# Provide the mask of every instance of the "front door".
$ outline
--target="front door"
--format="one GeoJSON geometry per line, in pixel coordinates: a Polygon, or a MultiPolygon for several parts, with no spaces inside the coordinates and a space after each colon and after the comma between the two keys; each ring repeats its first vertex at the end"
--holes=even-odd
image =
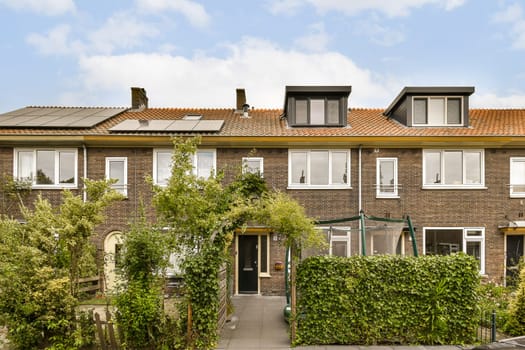
{"type": "Polygon", "coordinates": [[[258,293],[258,236],[254,235],[239,235],[238,238],[238,289],[239,293],[249,294],[258,293]]]}
{"type": "Polygon", "coordinates": [[[519,276],[519,264],[524,254],[524,235],[507,235],[506,238],[506,279],[505,281],[507,286],[514,286],[517,284],[519,276]]]}

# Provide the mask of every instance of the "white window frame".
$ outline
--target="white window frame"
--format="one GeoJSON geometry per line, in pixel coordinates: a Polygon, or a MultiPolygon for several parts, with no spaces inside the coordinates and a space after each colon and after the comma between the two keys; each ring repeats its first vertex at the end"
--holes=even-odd
{"type": "Polygon", "coordinates": [[[412,96],[412,125],[417,126],[462,126],[464,123],[464,112],[463,114],[464,106],[464,100],[463,96],[412,96]],[[444,109],[443,114],[442,123],[430,123],[429,118],[429,112],[430,100],[433,99],[442,99],[444,102],[444,109]],[[460,100],[460,119],[459,123],[453,124],[447,123],[448,103],[449,98],[450,99],[460,100]],[[427,117],[427,123],[416,123],[415,108],[415,100],[426,100],[427,112],[426,119],[427,117]]]}
{"type": "Polygon", "coordinates": [[[485,227],[423,227],[423,255],[427,255],[426,248],[426,230],[462,230],[462,252],[466,254],[467,252],[467,242],[480,242],[480,274],[483,275],[485,274],[485,227]],[[482,235],[476,236],[469,236],[468,233],[470,231],[480,231],[482,235]]]}
{"type": "Polygon", "coordinates": [[[351,150],[345,149],[288,149],[288,189],[346,189],[351,188],[351,173],[350,169],[351,161],[351,150]],[[329,183],[325,185],[311,184],[311,152],[321,151],[328,152],[328,165],[329,163],[328,179],[329,183]],[[332,157],[334,153],[346,153],[346,162],[347,168],[346,170],[347,184],[332,184],[332,157]],[[298,153],[306,153],[305,183],[292,182],[292,155],[298,153]]]}
{"type": "Polygon", "coordinates": [[[485,189],[485,164],[484,149],[424,149],[422,159],[422,184],[424,189],[485,189]],[[449,184],[443,183],[447,180],[444,178],[445,172],[445,159],[444,154],[447,152],[462,152],[462,184],[449,184]],[[480,183],[469,184],[466,180],[466,173],[467,168],[465,160],[465,154],[476,154],[480,153],[480,183]],[[440,176],[439,183],[425,183],[427,176],[426,177],[427,168],[426,164],[427,154],[438,153],[440,154],[440,176]]]}
{"type": "Polygon", "coordinates": [[[127,197],[128,193],[128,166],[127,157],[105,157],[105,176],[106,180],[110,180],[110,166],[111,162],[124,162],[123,184],[112,184],[111,187],[123,195],[127,197]]]}
{"type": "Polygon", "coordinates": [[[78,149],[72,148],[15,148],[13,154],[13,177],[20,181],[31,181],[32,188],[45,189],[77,188],[78,184],[78,149]],[[37,151],[54,151],[54,175],[53,184],[36,184],[37,179],[36,177],[37,169],[37,151]],[[60,153],[62,152],[73,153],[74,157],[74,179],[73,183],[60,183],[60,153]],[[18,167],[19,153],[22,152],[32,152],[32,165],[30,173],[32,177],[24,179],[19,178],[19,171],[18,167]]]}
{"type": "Polygon", "coordinates": [[[399,198],[398,187],[398,159],[395,157],[382,157],[376,159],[376,198],[399,198]],[[394,166],[394,183],[392,184],[393,190],[392,192],[382,192],[381,189],[380,168],[382,162],[393,162],[394,166]]]}
{"type": "MultiPolygon", "coordinates": [[[[153,150],[153,169],[152,171],[153,183],[160,186],[166,186],[168,182],[161,182],[157,181],[158,175],[158,159],[157,155],[160,153],[170,154],[170,160],[173,153],[173,149],[159,148],[153,150]]],[[[213,176],[215,176],[217,167],[216,164],[216,149],[197,149],[195,153],[192,158],[193,170],[193,174],[197,175],[197,170],[195,166],[197,163],[199,155],[203,153],[213,153],[213,165],[212,163],[213,176]]],[[[171,163],[168,170],[171,172],[171,163]]]]}
{"type": "Polygon", "coordinates": [[[158,161],[158,154],[160,153],[169,155],[170,163],[168,166],[168,173],[171,173],[171,162],[173,151],[173,149],[154,149],[153,152],[153,168],[152,173],[153,183],[156,185],[163,186],[167,186],[168,178],[164,181],[158,181],[158,170],[159,166],[158,161]]]}
{"type": "Polygon", "coordinates": [[[259,172],[262,176],[264,172],[264,159],[261,157],[243,157],[242,160],[242,172],[245,173],[249,172],[247,165],[247,162],[259,162],[259,172]]]}
{"type": "MultiPolygon", "coordinates": [[[[193,173],[198,176],[198,169],[196,168],[196,164],[198,164],[198,159],[201,154],[206,153],[212,153],[213,158],[212,163],[212,169],[211,173],[214,177],[216,174],[216,167],[217,169],[216,162],[216,149],[197,149],[196,153],[193,156],[192,163],[193,161],[193,173]]],[[[206,174],[206,176],[202,176],[203,178],[207,178],[211,175],[210,174],[206,174]]]]}
{"type": "Polygon", "coordinates": [[[525,198],[525,172],[521,175],[521,179],[516,179],[514,175],[513,168],[514,164],[521,163],[525,163],[525,157],[510,157],[510,172],[509,176],[510,180],[510,198],[525,198]],[[517,188],[522,189],[522,191],[516,190],[517,188]],[[522,180],[517,182],[516,180],[522,180]]]}
{"type": "Polygon", "coordinates": [[[258,271],[259,277],[271,277],[270,270],[270,234],[269,232],[267,233],[263,233],[258,235],[258,247],[257,251],[258,255],[258,271]],[[266,272],[262,272],[262,258],[261,260],[262,254],[261,250],[262,244],[262,240],[266,240],[266,272]]]}
{"type": "Polygon", "coordinates": [[[346,242],[346,247],[347,257],[351,256],[351,227],[333,226],[317,226],[316,229],[323,231],[321,232],[326,232],[326,237],[328,245],[329,243],[328,255],[331,256],[333,255],[333,249],[332,242],[346,242]],[[340,231],[346,231],[346,235],[332,235],[332,229],[336,229],[340,231]]]}

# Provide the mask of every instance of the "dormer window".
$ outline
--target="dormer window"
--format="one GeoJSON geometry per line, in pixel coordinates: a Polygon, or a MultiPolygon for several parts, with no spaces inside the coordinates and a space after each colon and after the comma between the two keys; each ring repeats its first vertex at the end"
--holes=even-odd
{"type": "Polygon", "coordinates": [[[409,127],[468,127],[469,123],[469,97],[474,91],[474,87],[405,87],[385,111],[384,115],[389,118],[395,119],[400,123],[409,127]]]}
{"type": "Polygon", "coordinates": [[[351,86],[286,86],[286,92],[284,114],[287,117],[289,125],[298,127],[309,126],[315,127],[332,126],[346,126],[347,122],[347,112],[348,97],[351,90],[351,86]]]}
{"type": "Polygon", "coordinates": [[[316,98],[295,98],[295,124],[300,125],[340,125],[341,121],[341,110],[340,106],[341,102],[340,99],[316,98]]]}
{"type": "Polygon", "coordinates": [[[462,114],[463,97],[433,97],[413,97],[413,125],[442,126],[458,126],[462,125],[462,114]]]}

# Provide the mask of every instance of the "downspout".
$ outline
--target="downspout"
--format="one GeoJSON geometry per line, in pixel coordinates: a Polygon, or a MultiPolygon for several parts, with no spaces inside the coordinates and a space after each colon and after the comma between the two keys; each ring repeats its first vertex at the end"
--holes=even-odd
{"type": "MultiPolygon", "coordinates": [[[[87,149],[85,145],[86,144],[82,144],[83,152],[83,175],[84,179],[87,178],[87,149]]],[[[87,197],[86,186],[85,182],[83,180],[83,202],[85,202],[87,201],[87,197]]]]}
{"type": "MultiPolygon", "coordinates": [[[[362,160],[362,144],[360,144],[358,150],[358,212],[361,217],[362,213],[362,160]]],[[[362,234],[363,226],[364,226],[362,218],[359,221],[359,247],[363,247],[363,246],[364,242],[363,240],[364,238],[362,234]]],[[[364,248],[362,248],[362,255],[366,255],[365,254],[364,248]]]]}

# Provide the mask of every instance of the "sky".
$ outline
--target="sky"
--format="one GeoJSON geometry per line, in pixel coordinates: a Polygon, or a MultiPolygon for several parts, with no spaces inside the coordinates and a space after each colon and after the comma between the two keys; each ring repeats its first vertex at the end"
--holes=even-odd
{"type": "Polygon", "coordinates": [[[525,1],[518,0],[40,0],[0,0],[0,113],[28,106],[130,106],[130,87],[143,87],[147,92],[150,107],[235,108],[235,88],[245,88],[248,103],[255,108],[283,108],[285,85],[352,85],[349,107],[386,108],[405,86],[474,86],[476,90],[469,101],[473,108],[525,108],[525,1]]]}

